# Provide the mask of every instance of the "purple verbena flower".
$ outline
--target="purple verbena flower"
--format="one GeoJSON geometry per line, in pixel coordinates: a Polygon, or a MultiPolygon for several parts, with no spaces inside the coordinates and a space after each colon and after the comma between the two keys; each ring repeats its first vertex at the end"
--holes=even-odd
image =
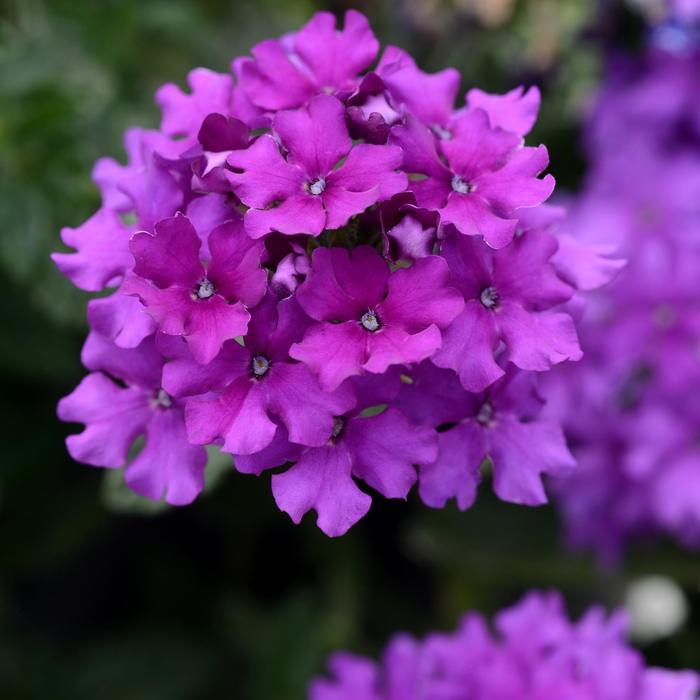
{"type": "Polygon", "coordinates": [[[448,286],[449,272],[444,260],[436,256],[422,258],[409,267],[391,272],[386,262],[378,253],[368,246],[359,246],[350,253],[340,248],[319,248],[313,253],[311,270],[296,294],[299,304],[315,322],[306,333],[302,341],[292,346],[290,356],[305,363],[318,375],[321,386],[328,390],[336,389],[346,378],[366,372],[381,374],[393,365],[418,362],[431,356],[441,344],[440,329],[446,327],[462,310],[463,302],[459,294],[448,286]]]}
{"type": "Polygon", "coordinates": [[[162,371],[165,358],[157,351],[153,338],[146,339],[135,349],[121,349],[107,339],[94,332],[88,336],[81,357],[84,365],[90,372],[72,393],[58,403],[58,416],[65,421],[85,424],[84,432],[67,438],[68,453],[77,461],[98,467],[117,468],[123,467],[126,484],[135,492],[155,500],[164,499],[172,505],[184,505],[192,502],[203,488],[206,453],[203,447],[192,445],[187,438],[184,422],[184,403],[170,396],[162,387],[162,371]],[[136,456],[130,458],[130,450],[139,436],[145,437],[144,446],[136,456]],[[120,380],[125,386],[116,383],[112,378],[120,380]]]}
{"type": "Polygon", "coordinates": [[[135,259],[134,274],[128,281],[127,292],[138,296],[163,333],[184,336],[196,361],[205,364],[213,360],[219,352],[224,341],[246,333],[250,316],[246,308],[255,306],[265,293],[266,274],[260,266],[263,245],[248,238],[242,228],[242,221],[233,219],[213,230],[207,240],[212,259],[205,266],[200,258],[201,240],[187,217],[180,215],[158,222],[153,235],[147,232],[136,233],[131,239],[130,248],[135,259]]]}
{"type": "Polygon", "coordinates": [[[234,191],[243,203],[251,207],[245,217],[246,229],[251,237],[258,238],[273,231],[289,234],[305,233],[317,236],[325,229],[334,229],[345,225],[351,217],[362,212],[374,203],[388,198],[406,187],[406,175],[395,171],[401,166],[401,151],[397,147],[366,144],[353,145],[348,133],[342,103],[334,97],[319,95],[311,100],[307,107],[298,110],[278,112],[273,120],[273,128],[287,154],[286,159],[280,151],[280,146],[271,135],[263,135],[246,150],[234,152],[227,159],[233,171],[227,174],[234,191]]]}
{"type": "Polygon", "coordinates": [[[493,633],[479,613],[467,613],[454,633],[431,633],[421,642],[404,633],[392,638],[379,663],[345,652],[336,653],[329,658],[330,678],[318,678],[310,682],[308,700],[405,700],[416,698],[423,700],[613,700],[695,700],[700,689],[700,679],[693,671],[673,671],[646,666],[642,656],[625,641],[626,621],[623,611],[607,616],[600,607],[592,607],[576,622],[569,620],[562,599],[556,592],[542,593],[532,590],[517,604],[496,614],[493,633]]]}
{"type": "Polygon", "coordinates": [[[429,129],[411,117],[406,118],[406,124],[393,129],[389,141],[404,151],[404,169],[418,177],[409,183],[421,207],[439,210],[443,223],[452,223],[463,235],[482,235],[487,243],[495,248],[505,247],[512,239],[517,225],[517,211],[522,208],[538,206],[549,197],[554,187],[554,180],[550,174],[541,179],[536,178],[548,165],[548,155],[543,145],[537,148],[522,147],[519,135],[490,125],[487,113],[481,109],[473,109],[456,119],[450,139],[438,140],[429,129]]]}

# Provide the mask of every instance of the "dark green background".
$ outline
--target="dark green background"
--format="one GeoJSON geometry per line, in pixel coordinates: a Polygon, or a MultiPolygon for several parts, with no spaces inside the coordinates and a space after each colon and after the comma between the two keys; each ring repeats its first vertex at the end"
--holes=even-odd
{"type": "MultiPolygon", "coordinates": [[[[618,571],[601,571],[590,557],[565,553],[554,509],[529,510],[497,503],[484,489],[478,506],[469,512],[428,510],[413,495],[407,504],[377,498],[369,516],[340,540],[328,540],[308,518],[297,528],[273,504],[267,475],[257,479],[218,468],[221,477],[195,505],[184,509],[158,509],[125,493],[118,475],[71,463],[62,442],[69,429],[55,419],[54,404],[79,381],[86,295],[76,291],[53,269],[47,254],[59,246],[59,227],[80,224],[99,204],[89,176],[93,160],[104,154],[122,158],[121,133],[130,125],[156,126],[159,117],[151,95],[163,81],[184,82],[188,69],[200,65],[226,71],[230,59],[260,39],[299,27],[315,9],[343,10],[343,2],[273,1],[17,0],[0,4],[0,315],[0,698],[112,699],[246,698],[270,700],[301,698],[307,678],[321,670],[326,652],[339,646],[375,654],[394,631],[453,627],[461,610],[474,607],[491,613],[533,586],[559,586],[577,612],[594,599],[617,605],[629,580],[643,573],[664,573],[677,579],[690,595],[694,617],[678,635],[644,650],[655,664],[700,667],[699,560],[666,542],[637,548],[618,571]]],[[[427,70],[455,64],[464,74],[464,85],[502,91],[521,83],[539,82],[546,98],[534,139],[549,145],[553,171],[563,188],[576,188],[585,165],[577,147],[582,111],[599,78],[605,40],[635,45],[640,29],[624,12],[592,16],[590,1],[517,2],[505,21],[458,11],[459,1],[356,2],[369,16],[382,43],[394,42],[411,51],[427,70]]]]}

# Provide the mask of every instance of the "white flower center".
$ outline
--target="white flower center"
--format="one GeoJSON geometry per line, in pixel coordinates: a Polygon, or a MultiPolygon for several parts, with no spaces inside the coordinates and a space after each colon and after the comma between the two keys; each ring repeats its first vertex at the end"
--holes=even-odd
{"type": "Polygon", "coordinates": [[[494,411],[493,406],[488,402],[484,402],[480,407],[476,415],[476,421],[482,425],[486,425],[490,423],[493,419],[494,411]]]}
{"type": "Polygon", "coordinates": [[[333,426],[331,434],[331,438],[334,439],[338,437],[342,431],[345,425],[345,420],[341,417],[335,417],[333,426]]]}
{"type": "Polygon", "coordinates": [[[213,284],[209,279],[204,278],[200,283],[196,291],[196,296],[200,299],[207,299],[214,295],[215,289],[213,284]]]}
{"type": "Polygon", "coordinates": [[[322,194],[326,187],[326,183],[325,178],[321,177],[309,184],[309,192],[314,195],[318,195],[322,194]]]}
{"type": "Polygon", "coordinates": [[[380,324],[377,316],[374,310],[369,310],[363,314],[360,320],[363,327],[367,330],[371,332],[375,332],[380,328],[380,324]]]}
{"type": "Polygon", "coordinates": [[[157,393],[154,400],[156,407],[164,409],[168,409],[172,407],[173,401],[170,396],[164,389],[160,388],[157,393]]]}
{"type": "Polygon", "coordinates": [[[456,192],[462,194],[466,194],[470,193],[474,191],[475,187],[466,181],[458,175],[454,175],[451,182],[452,189],[456,192]]]}
{"type": "Polygon", "coordinates": [[[452,139],[452,132],[449,130],[439,125],[436,124],[432,126],[433,132],[442,140],[448,141],[452,139]]]}
{"type": "Polygon", "coordinates": [[[270,362],[268,358],[263,355],[258,354],[253,357],[251,363],[251,367],[254,377],[259,378],[263,377],[268,371],[270,367],[270,362]]]}
{"type": "Polygon", "coordinates": [[[480,294],[480,301],[485,308],[489,309],[493,309],[497,305],[499,300],[499,296],[497,290],[493,287],[490,286],[483,289],[480,294]]]}

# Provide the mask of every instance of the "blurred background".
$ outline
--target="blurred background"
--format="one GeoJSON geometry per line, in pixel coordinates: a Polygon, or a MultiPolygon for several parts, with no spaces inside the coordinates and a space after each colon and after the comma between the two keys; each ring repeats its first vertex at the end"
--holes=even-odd
{"type": "Polygon", "coordinates": [[[633,548],[617,568],[602,568],[592,556],[567,552],[554,508],[526,509],[499,503],[483,490],[477,506],[467,513],[428,510],[412,495],[408,504],[376,499],[370,514],[340,540],[328,540],[309,517],[297,528],[274,506],[267,477],[238,476],[224,462],[211,465],[207,492],[191,507],[177,510],[146,502],[124,490],[120,474],[77,465],[67,456],[62,442],[71,429],[56,420],[55,405],[83,376],[78,354],[85,334],[85,297],[55,271],[47,255],[58,247],[60,226],[76,226],[98,207],[98,192],[89,179],[93,161],[103,154],[122,159],[121,135],[129,125],[156,126],[159,118],[152,94],[164,82],[184,83],[188,70],[199,65],[222,71],[256,41],[300,27],[315,10],[354,7],[367,13],[382,44],[394,43],[410,51],[426,71],[453,65],[462,72],[464,84],[495,92],[537,82],[544,94],[542,114],[531,140],[549,146],[552,171],[562,189],[575,192],[586,169],[579,142],[582,123],[604,67],[606,45],[635,49],[645,34],[639,9],[622,3],[571,0],[358,0],[354,3],[302,0],[101,0],[0,0],[0,270],[2,275],[0,365],[0,698],[115,699],[244,698],[263,700],[302,698],[307,680],[322,669],[327,651],[341,647],[374,655],[398,628],[420,635],[432,628],[452,629],[463,609],[476,608],[488,613],[515,601],[528,587],[559,587],[576,613],[595,600],[613,606],[628,601],[636,611],[635,633],[650,663],[672,667],[700,667],[700,559],[665,541],[633,548]]]}

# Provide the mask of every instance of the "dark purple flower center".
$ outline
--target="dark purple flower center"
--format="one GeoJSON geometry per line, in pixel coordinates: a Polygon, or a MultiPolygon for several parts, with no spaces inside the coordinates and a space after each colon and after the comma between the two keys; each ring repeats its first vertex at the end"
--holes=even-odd
{"type": "Polygon", "coordinates": [[[375,311],[373,310],[369,310],[361,316],[360,321],[361,325],[367,330],[371,332],[376,332],[380,327],[380,323],[375,311]]]}
{"type": "Polygon", "coordinates": [[[254,378],[262,378],[269,370],[271,364],[269,359],[265,356],[261,354],[257,354],[252,357],[251,364],[251,371],[254,378]]]}
{"type": "Polygon", "coordinates": [[[468,194],[472,192],[476,189],[475,185],[471,184],[458,175],[454,175],[452,179],[451,184],[453,191],[462,194],[468,194]]]}
{"type": "Polygon", "coordinates": [[[494,309],[498,304],[499,300],[499,296],[497,291],[494,287],[490,286],[483,289],[480,294],[480,301],[483,306],[488,309],[494,309]]]}
{"type": "Polygon", "coordinates": [[[477,422],[483,425],[487,425],[491,423],[493,419],[494,413],[494,409],[491,403],[487,401],[480,406],[475,418],[477,422]]]}
{"type": "Polygon", "coordinates": [[[317,178],[319,179],[312,181],[314,182],[309,183],[308,188],[309,192],[313,195],[321,195],[326,187],[326,180],[322,177],[317,178]]]}
{"type": "Polygon", "coordinates": [[[164,409],[168,409],[172,407],[173,403],[172,397],[163,389],[159,388],[155,395],[153,399],[153,404],[155,408],[164,409]]]}
{"type": "Polygon", "coordinates": [[[207,299],[214,295],[215,291],[214,285],[211,281],[204,277],[199,283],[195,290],[195,294],[198,299],[203,300],[207,299]]]}

